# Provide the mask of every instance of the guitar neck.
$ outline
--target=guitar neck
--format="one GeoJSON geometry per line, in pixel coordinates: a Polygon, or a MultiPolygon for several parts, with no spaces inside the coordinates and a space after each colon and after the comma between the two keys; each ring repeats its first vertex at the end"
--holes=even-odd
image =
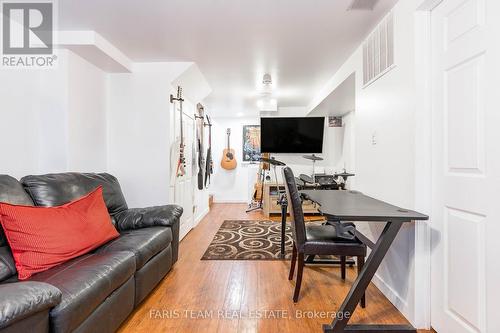
{"type": "Polygon", "coordinates": [[[180,102],[180,106],[179,110],[180,116],[180,136],[181,144],[184,144],[183,139],[184,139],[183,134],[183,113],[182,102],[180,102]]]}

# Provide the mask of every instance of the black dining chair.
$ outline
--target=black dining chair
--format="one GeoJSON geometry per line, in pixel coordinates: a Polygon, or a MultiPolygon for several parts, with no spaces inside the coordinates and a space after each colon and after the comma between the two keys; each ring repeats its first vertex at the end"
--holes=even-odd
{"type": "MultiPolygon", "coordinates": [[[[293,301],[297,303],[300,291],[305,260],[305,256],[326,255],[331,255],[340,256],[342,268],[342,279],[345,279],[345,270],[346,256],[353,256],[357,257],[357,261],[358,275],[363,267],[367,250],[366,246],[361,241],[351,234],[347,236],[340,233],[341,228],[335,225],[340,222],[322,225],[312,224],[305,224],[301,197],[297,187],[293,173],[290,167],[285,167],[283,170],[287,198],[290,211],[293,240],[293,249],[289,276],[289,280],[293,279],[295,269],[296,261],[298,261],[298,268],[293,301]]],[[[359,302],[364,309],[365,306],[365,294],[359,302]]]]}

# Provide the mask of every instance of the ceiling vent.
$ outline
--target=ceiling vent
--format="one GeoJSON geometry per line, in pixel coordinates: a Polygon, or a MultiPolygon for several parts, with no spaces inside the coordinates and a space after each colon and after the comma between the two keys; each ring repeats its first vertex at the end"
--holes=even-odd
{"type": "Polygon", "coordinates": [[[378,2],[380,0],[352,0],[351,4],[350,5],[347,10],[350,11],[359,10],[364,11],[362,10],[367,10],[372,11],[378,2]]]}
{"type": "Polygon", "coordinates": [[[391,70],[394,66],[394,20],[392,10],[379,24],[363,43],[363,81],[364,88],[391,70]]]}

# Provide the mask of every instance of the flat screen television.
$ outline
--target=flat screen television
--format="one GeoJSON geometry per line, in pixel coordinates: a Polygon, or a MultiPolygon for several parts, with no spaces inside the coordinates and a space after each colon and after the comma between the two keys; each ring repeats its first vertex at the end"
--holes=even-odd
{"type": "Polygon", "coordinates": [[[261,118],[261,152],[266,153],[322,153],[323,145],[324,125],[325,117],[300,117],[290,118],[286,118],[261,118]]]}

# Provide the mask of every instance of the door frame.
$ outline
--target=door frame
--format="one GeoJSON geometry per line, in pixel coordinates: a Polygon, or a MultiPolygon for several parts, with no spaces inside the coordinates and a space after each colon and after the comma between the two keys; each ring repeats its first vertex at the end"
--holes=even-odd
{"type": "Polygon", "coordinates": [[[415,292],[414,311],[414,326],[423,329],[430,329],[431,325],[431,228],[432,218],[431,214],[432,208],[432,124],[432,50],[431,17],[431,11],[444,0],[420,0],[415,12],[415,63],[416,83],[415,142],[415,209],[431,216],[428,222],[415,224],[414,287],[415,292]],[[419,290],[428,292],[417,292],[419,290]]]}

